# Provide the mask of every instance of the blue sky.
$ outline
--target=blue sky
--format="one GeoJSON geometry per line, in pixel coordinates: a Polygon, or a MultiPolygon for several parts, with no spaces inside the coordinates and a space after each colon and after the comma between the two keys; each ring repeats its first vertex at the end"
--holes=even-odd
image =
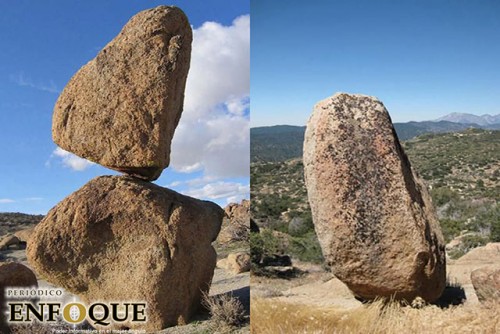
{"type": "Polygon", "coordinates": [[[252,0],[251,65],[252,127],[281,124],[305,125],[315,103],[339,91],[377,96],[383,101],[395,122],[435,119],[451,112],[462,112],[476,114],[499,114],[500,108],[500,2],[495,0],[470,1],[464,0],[417,0],[340,1],[252,0]]]}
{"type": "MultiPolygon", "coordinates": [[[[136,13],[166,3],[158,1],[48,1],[0,1],[0,106],[0,212],[45,213],[62,199],[78,189],[95,176],[117,174],[109,170],[58,150],[51,138],[51,121],[53,106],[60,92],[74,73],[97,54],[99,50],[118,34],[125,23],[136,13]]],[[[194,1],[172,1],[168,3],[183,8],[194,30],[193,53],[186,91],[185,109],[172,143],[171,165],[155,183],[195,197],[212,200],[223,206],[230,202],[249,197],[249,140],[248,136],[249,110],[249,1],[194,1]]]]}

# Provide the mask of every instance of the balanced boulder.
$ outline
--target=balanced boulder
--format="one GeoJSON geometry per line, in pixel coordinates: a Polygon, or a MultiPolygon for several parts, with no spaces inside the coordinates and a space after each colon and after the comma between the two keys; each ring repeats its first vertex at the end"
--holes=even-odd
{"type": "Polygon", "coordinates": [[[374,97],[339,93],[316,104],[307,125],[304,144],[304,165],[305,179],[315,228],[325,259],[335,275],[348,286],[355,295],[364,299],[373,299],[377,297],[391,297],[411,301],[418,296],[428,301],[437,300],[445,286],[445,257],[443,237],[426,187],[414,172],[398,140],[389,115],[383,104],[374,97]]]}
{"type": "Polygon", "coordinates": [[[102,176],[94,179],[56,205],[36,228],[28,243],[27,254],[28,260],[35,270],[53,284],[60,286],[77,295],[85,302],[142,301],[147,303],[147,324],[130,323],[116,324],[106,329],[138,328],[151,331],[186,322],[199,306],[201,295],[209,290],[216,262],[216,254],[211,244],[216,238],[220,228],[224,212],[217,204],[191,198],[154,184],[126,176],[102,176]]]}
{"type": "Polygon", "coordinates": [[[119,34],[99,52],[97,56],[78,71],[71,79],[58,98],[53,112],[52,134],[54,142],[63,149],[112,169],[149,180],[157,179],[164,168],[169,165],[171,140],[182,113],[185,85],[190,62],[192,35],[191,28],[186,15],[177,7],[160,6],[152,9],[143,11],[132,17],[119,34]]]}

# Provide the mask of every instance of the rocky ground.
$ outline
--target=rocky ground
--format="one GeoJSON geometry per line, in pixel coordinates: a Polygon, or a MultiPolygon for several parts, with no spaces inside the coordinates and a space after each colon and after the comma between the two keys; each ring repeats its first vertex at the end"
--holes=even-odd
{"type": "MultiPolygon", "coordinates": [[[[282,279],[259,276],[252,276],[251,281],[252,314],[260,312],[258,307],[263,305],[281,309],[287,309],[291,312],[298,307],[302,310],[316,310],[323,312],[334,310],[335,314],[358,314],[367,308],[354,297],[347,287],[331,273],[324,270],[322,266],[298,261],[294,261],[293,265],[305,273],[299,277],[282,279]]],[[[500,243],[491,243],[485,246],[477,248],[457,260],[448,260],[447,267],[447,287],[441,298],[433,305],[423,306],[422,315],[433,307],[437,307],[443,311],[443,321],[445,316],[453,321],[453,317],[458,316],[473,310],[480,315],[484,307],[478,300],[470,277],[473,270],[490,265],[500,263],[500,243]]],[[[496,305],[485,309],[483,313],[487,316],[486,311],[500,316],[500,307],[496,305]]],[[[489,329],[486,330],[477,323],[474,332],[490,333],[489,329]]],[[[500,324],[495,324],[493,319],[486,319],[492,327],[500,329],[500,324]]],[[[252,328],[254,322],[252,316],[252,328]]],[[[340,333],[344,333],[341,329],[340,333]]]]}
{"type": "MultiPolygon", "coordinates": [[[[297,261],[293,265],[306,273],[302,276],[290,279],[271,278],[260,276],[253,276],[251,280],[252,285],[251,294],[252,298],[267,298],[281,301],[318,306],[337,306],[345,308],[359,307],[363,304],[354,298],[347,287],[331,273],[326,271],[319,265],[297,261]]],[[[487,265],[500,262],[500,243],[493,244],[476,249],[478,255],[473,258],[465,256],[457,260],[449,260],[447,267],[448,286],[445,297],[448,301],[440,300],[443,305],[447,302],[477,304],[478,300],[470,279],[470,273],[474,270],[487,265]],[[488,256],[485,254],[494,255],[493,251],[489,250],[494,245],[498,246],[498,254],[494,256],[488,256]]]]}

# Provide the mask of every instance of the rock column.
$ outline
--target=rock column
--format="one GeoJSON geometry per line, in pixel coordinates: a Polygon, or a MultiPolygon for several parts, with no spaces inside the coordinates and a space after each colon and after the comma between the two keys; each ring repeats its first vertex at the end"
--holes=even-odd
{"type": "Polygon", "coordinates": [[[306,185],[315,228],[325,259],[335,275],[342,281],[359,297],[366,299],[389,297],[411,301],[417,296],[429,301],[437,300],[445,286],[445,257],[443,237],[427,189],[413,170],[398,140],[388,113],[383,104],[374,97],[339,93],[316,104],[307,125],[304,144],[304,165],[306,185]]]}

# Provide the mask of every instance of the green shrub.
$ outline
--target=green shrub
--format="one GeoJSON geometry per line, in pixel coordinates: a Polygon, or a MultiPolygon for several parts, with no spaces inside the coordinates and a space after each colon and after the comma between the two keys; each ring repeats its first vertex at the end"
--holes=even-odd
{"type": "Polygon", "coordinates": [[[297,258],[302,261],[312,262],[317,263],[322,263],[324,260],[320,246],[316,235],[314,231],[310,231],[302,236],[296,237],[291,237],[291,240],[289,252],[293,257],[297,258]]]}
{"type": "Polygon", "coordinates": [[[255,206],[254,211],[256,218],[274,218],[276,219],[280,217],[281,213],[287,211],[289,207],[292,207],[293,202],[291,198],[286,195],[281,195],[272,194],[263,196],[259,204],[257,201],[252,201],[253,205],[251,206],[255,206]]]}
{"type": "Polygon", "coordinates": [[[488,242],[488,238],[482,236],[474,235],[469,235],[462,238],[462,244],[461,248],[462,248],[467,252],[474,248],[478,247],[483,246],[488,242]]]}
{"type": "Polygon", "coordinates": [[[440,222],[441,229],[446,243],[450,242],[453,239],[459,235],[461,231],[465,229],[465,225],[463,221],[458,221],[450,219],[441,219],[440,222]]]}
{"type": "Polygon", "coordinates": [[[489,210],[488,210],[478,215],[477,220],[486,229],[490,230],[490,241],[495,242],[500,242],[500,206],[496,205],[489,210]]]}
{"type": "Polygon", "coordinates": [[[462,242],[460,246],[455,248],[449,252],[448,253],[451,259],[457,259],[461,257],[467,253],[474,248],[478,247],[483,246],[488,242],[488,238],[483,236],[477,235],[469,235],[462,238],[462,242]]]}
{"type": "Polygon", "coordinates": [[[434,205],[439,207],[443,205],[452,201],[459,201],[459,194],[450,189],[445,187],[440,187],[442,188],[435,188],[431,190],[431,194],[434,205]]]}
{"type": "Polygon", "coordinates": [[[281,240],[273,235],[272,231],[267,229],[263,229],[260,233],[250,233],[250,243],[251,261],[256,264],[260,263],[261,259],[265,256],[271,256],[274,254],[286,254],[286,244],[281,240]]]}
{"type": "Polygon", "coordinates": [[[491,225],[490,236],[490,240],[493,242],[500,242],[500,220],[498,220],[491,225]]]}

